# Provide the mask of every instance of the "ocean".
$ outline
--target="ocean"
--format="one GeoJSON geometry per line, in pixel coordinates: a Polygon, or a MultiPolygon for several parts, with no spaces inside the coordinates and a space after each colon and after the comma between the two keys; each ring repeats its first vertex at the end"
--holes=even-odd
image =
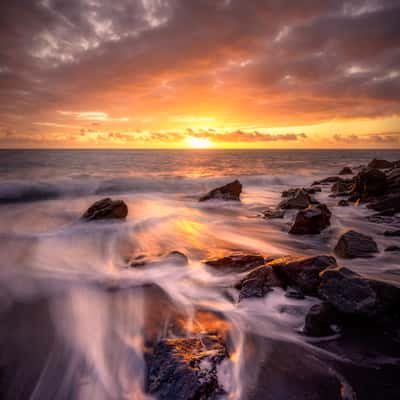
{"type": "Polygon", "coordinates": [[[330,197],[329,187],[314,196],[333,211],[331,226],[318,235],[288,235],[296,211],[288,211],[283,219],[261,219],[261,212],[280,203],[282,190],[308,186],[318,179],[337,174],[342,167],[349,166],[356,171],[376,157],[393,161],[400,159],[399,150],[0,150],[0,344],[4,350],[0,360],[0,377],[7,376],[7,399],[152,399],[146,391],[146,348],[161,338],[170,335],[170,325],[176,314],[205,332],[209,323],[198,318],[199,310],[217,315],[216,322],[227,321],[231,333],[230,352],[235,355],[218,375],[228,398],[264,398],[279,399],[292,398],[291,388],[277,385],[290,369],[290,356],[281,356],[285,371],[275,370],[275,382],[268,390],[256,385],[255,380],[267,366],[276,361],[273,344],[286,343],[294,354],[301,349],[298,362],[318,380],[320,367],[307,365],[307,357],[317,357],[347,394],[356,391],[344,376],[326,363],[332,359],[343,362],[345,357],[311,343],[299,334],[307,311],[317,300],[307,296],[305,300],[290,299],[279,289],[265,297],[237,303],[234,286],[239,274],[218,274],[204,267],[202,259],[239,251],[260,253],[265,256],[334,254],[333,249],[340,235],[350,228],[373,236],[380,251],[373,259],[338,259],[338,263],[366,276],[400,285],[399,253],[383,252],[384,248],[396,241],[382,235],[383,231],[394,228],[393,223],[372,223],[366,217],[373,213],[363,205],[356,207],[337,207],[337,198],[330,197]],[[93,202],[104,197],[124,200],[130,211],[125,221],[84,222],[79,218],[93,202]],[[238,178],[243,185],[242,202],[197,202],[201,194],[238,178]],[[130,257],[143,256],[155,259],[172,251],[180,251],[188,257],[189,265],[184,267],[160,261],[147,268],[130,268],[125,261],[130,257]],[[254,353],[254,345],[261,340],[269,344],[254,353]]]}

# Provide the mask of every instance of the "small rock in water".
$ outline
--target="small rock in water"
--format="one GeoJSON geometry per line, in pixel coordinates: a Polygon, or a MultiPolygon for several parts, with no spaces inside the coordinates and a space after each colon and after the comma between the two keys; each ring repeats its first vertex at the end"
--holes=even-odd
{"type": "Polygon", "coordinates": [[[128,214],[128,208],[125,202],[121,200],[113,200],[110,198],[105,198],[95,202],[95,203],[90,206],[86,212],[82,215],[82,219],[87,221],[107,219],[124,219],[128,214]]]}
{"type": "Polygon", "coordinates": [[[349,206],[350,204],[348,200],[343,199],[341,200],[337,203],[337,206],[344,207],[349,206]]]}
{"type": "Polygon", "coordinates": [[[305,296],[303,292],[298,288],[288,287],[285,292],[285,297],[290,298],[301,300],[305,299],[305,296]]]}
{"type": "Polygon", "coordinates": [[[342,235],[339,240],[334,250],[336,254],[344,258],[366,258],[373,257],[374,253],[378,253],[379,251],[376,243],[371,237],[352,230],[350,230],[342,235]]]}
{"type": "Polygon", "coordinates": [[[320,256],[306,257],[296,257],[290,256],[279,258],[267,264],[267,265],[271,266],[278,277],[285,285],[297,287],[302,290],[305,295],[316,295],[321,279],[319,273],[329,267],[333,267],[337,265],[334,257],[323,255],[320,256]]]}
{"type": "Polygon", "coordinates": [[[242,184],[237,180],[232,182],[225,185],[212,190],[208,193],[200,198],[199,201],[201,202],[213,199],[229,201],[240,201],[240,195],[242,191],[242,184]]]}
{"type": "Polygon", "coordinates": [[[268,219],[280,219],[284,218],[285,214],[285,211],[281,210],[277,210],[267,209],[262,212],[263,216],[263,218],[268,219]]]}
{"type": "Polygon", "coordinates": [[[239,301],[245,298],[256,297],[264,297],[268,292],[272,291],[272,287],[281,287],[284,285],[281,281],[277,276],[272,268],[268,265],[262,265],[249,272],[240,282],[235,285],[235,288],[240,291],[239,296],[239,301]]]}
{"type": "Polygon", "coordinates": [[[386,252],[399,252],[400,250],[400,246],[394,245],[390,245],[392,246],[389,246],[386,248],[385,249],[386,252]]]}
{"type": "Polygon", "coordinates": [[[339,317],[337,312],[333,306],[327,302],[321,302],[323,303],[315,304],[311,307],[306,315],[305,320],[304,332],[308,335],[318,337],[330,335],[338,332],[336,328],[339,321],[339,317]]]}
{"type": "Polygon", "coordinates": [[[325,204],[319,204],[315,206],[311,204],[307,209],[299,211],[296,216],[295,220],[292,226],[289,231],[289,233],[294,234],[319,234],[323,229],[327,228],[330,224],[331,212],[325,204]]]}
{"type": "Polygon", "coordinates": [[[349,175],[353,173],[351,168],[347,166],[345,167],[343,167],[341,171],[340,170],[339,175],[349,175]]]}
{"type": "Polygon", "coordinates": [[[278,208],[285,209],[304,209],[308,207],[312,202],[310,195],[305,191],[302,189],[298,189],[300,190],[296,190],[292,197],[289,197],[289,198],[282,201],[278,206],[278,208]]]}
{"type": "Polygon", "coordinates": [[[196,399],[201,400],[214,399],[225,393],[218,381],[217,367],[229,356],[224,343],[220,337],[215,335],[203,335],[194,337],[169,339],[163,339],[157,344],[151,357],[149,363],[147,382],[147,391],[161,400],[181,400],[196,399]]]}
{"type": "Polygon", "coordinates": [[[132,258],[127,260],[130,267],[137,268],[145,266],[154,266],[163,264],[168,263],[178,266],[186,266],[188,263],[188,257],[183,253],[179,251],[172,251],[165,255],[161,255],[153,256],[144,254],[140,254],[132,258]]]}
{"type": "Polygon", "coordinates": [[[265,263],[264,257],[262,255],[258,254],[236,253],[235,253],[219,258],[210,258],[203,261],[204,264],[216,270],[226,272],[226,271],[241,272],[249,271],[250,270],[265,263]]]}
{"type": "Polygon", "coordinates": [[[389,161],[381,159],[373,159],[368,165],[369,168],[384,169],[391,168],[393,165],[393,163],[389,161]]]}
{"type": "Polygon", "coordinates": [[[400,237],[400,230],[388,230],[384,232],[384,236],[395,237],[400,237]]]}

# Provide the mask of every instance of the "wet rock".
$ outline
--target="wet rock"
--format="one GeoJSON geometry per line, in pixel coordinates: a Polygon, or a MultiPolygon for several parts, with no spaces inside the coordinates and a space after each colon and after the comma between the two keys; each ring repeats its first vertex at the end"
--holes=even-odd
{"type": "Polygon", "coordinates": [[[157,344],[149,363],[147,382],[147,391],[161,400],[181,400],[194,399],[203,400],[214,399],[225,393],[218,383],[217,368],[228,355],[225,345],[220,337],[215,335],[203,335],[205,336],[171,339],[163,339],[157,344]]]}
{"type": "Polygon", "coordinates": [[[339,240],[334,250],[336,254],[344,258],[366,258],[373,257],[373,255],[379,251],[376,243],[371,237],[352,230],[350,230],[342,235],[339,240]]]}
{"type": "Polygon", "coordinates": [[[285,292],[285,297],[294,299],[301,300],[305,299],[305,295],[304,294],[300,289],[296,288],[288,287],[285,292]]]}
{"type": "Polygon", "coordinates": [[[368,204],[367,207],[368,208],[375,210],[375,211],[384,212],[389,210],[394,213],[400,212],[400,193],[397,193],[393,194],[389,194],[376,201],[374,201],[368,204]]]}
{"type": "Polygon", "coordinates": [[[285,211],[281,210],[267,209],[262,212],[262,217],[266,219],[280,219],[284,218],[285,214],[285,211]]]}
{"type": "Polygon", "coordinates": [[[387,169],[392,167],[393,165],[393,163],[389,161],[381,159],[376,159],[376,158],[372,160],[368,165],[369,168],[383,169],[387,169]]]}
{"type": "Polygon", "coordinates": [[[347,166],[345,167],[343,167],[339,173],[339,175],[349,175],[353,173],[351,168],[347,166]]]}
{"type": "Polygon", "coordinates": [[[352,190],[352,194],[356,195],[359,199],[364,200],[377,196],[381,196],[385,194],[387,187],[387,181],[385,173],[377,169],[372,169],[368,168],[359,172],[354,179],[354,185],[352,190]]]}
{"type": "Polygon", "coordinates": [[[170,252],[166,255],[166,256],[164,260],[167,262],[175,265],[184,266],[188,265],[189,260],[187,256],[182,252],[175,250],[170,252]]]}
{"type": "Polygon", "coordinates": [[[311,187],[309,188],[293,188],[283,191],[281,195],[282,198],[293,197],[295,196],[298,191],[303,191],[309,194],[314,194],[322,191],[320,187],[311,187]]]}
{"type": "Polygon", "coordinates": [[[329,267],[332,267],[337,265],[334,257],[323,255],[319,256],[309,257],[294,257],[290,256],[277,259],[267,264],[272,267],[277,276],[285,285],[299,288],[307,295],[314,295],[317,293],[320,282],[320,272],[329,267]]]}
{"type": "Polygon", "coordinates": [[[300,189],[295,192],[293,196],[288,198],[288,199],[283,200],[278,206],[278,208],[285,209],[304,209],[308,207],[311,203],[312,201],[310,195],[305,191],[301,189],[300,189]]]}
{"type": "Polygon", "coordinates": [[[341,178],[337,176],[331,176],[329,177],[328,177],[318,181],[314,181],[311,186],[320,185],[326,185],[331,183],[335,183],[336,181],[341,180],[341,178]]]}
{"type": "Polygon", "coordinates": [[[337,206],[344,207],[349,206],[350,204],[348,200],[343,199],[341,200],[337,203],[337,206]]]}
{"type": "Polygon", "coordinates": [[[179,251],[172,251],[167,254],[154,256],[144,254],[140,254],[133,257],[127,260],[129,266],[135,268],[139,268],[145,266],[151,266],[153,267],[157,265],[167,264],[165,263],[172,264],[178,266],[184,266],[188,265],[188,257],[183,253],[179,251]]]}
{"type": "Polygon", "coordinates": [[[310,336],[314,336],[318,337],[330,335],[337,333],[337,325],[339,321],[339,317],[338,313],[334,307],[327,302],[323,302],[318,304],[314,304],[309,310],[305,318],[304,334],[305,333],[310,336]]]}
{"type": "Polygon", "coordinates": [[[350,190],[352,189],[353,185],[353,181],[351,180],[337,180],[332,186],[330,191],[336,194],[342,194],[347,195],[350,190]]]}
{"type": "Polygon", "coordinates": [[[388,191],[390,193],[395,193],[400,192],[400,167],[396,167],[387,173],[388,191]]]}
{"type": "Polygon", "coordinates": [[[235,288],[240,291],[239,296],[239,301],[245,298],[256,297],[263,297],[272,290],[272,287],[281,287],[284,285],[281,281],[277,276],[272,268],[268,265],[262,265],[249,272],[242,280],[235,285],[235,288]]]}
{"type": "Polygon", "coordinates": [[[114,219],[124,219],[128,214],[128,208],[125,202],[121,200],[113,200],[110,198],[104,198],[96,202],[88,208],[88,210],[82,215],[82,219],[89,221],[95,220],[114,219]]]}
{"type": "Polygon", "coordinates": [[[210,258],[203,261],[204,264],[218,271],[224,272],[228,271],[239,272],[243,272],[248,271],[252,269],[265,263],[264,257],[258,254],[234,253],[227,256],[222,257],[218,258],[210,258]]]}
{"type": "Polygon", "coordinates": [[[392,245],[385,248],[386,253],[387,252],[399,252],[400,250],[400,246],[394,245],[392,245]]]}
{"type": "Polygon", "coordinates": [[[321,273],[321,283],[319,289],[319,293],[320,297],[327,301],[339,311],[346,314],[350,314],[356,316],[372,318],[378,316],[382,318],[398,309],[398,305],[400,300],[400,289],[390,284],[379,281],[367,279],[344,267],[338,267],[333,269],[327,269],[321,273]]]}
{"type": "Polygon", "coordinates": [[[237,180],[229,183],[225,185],[212,190],[208,193],[200,198],[199,201],[201,202],[209,200],[214,199],[229,201],[240,201],[240,195],[242,191],[242,184],[237,180]]]}
{"type": "Polygon", "coordinates": [[[400,237],[400,229],[398,230],[388,230],[384,232],[384,236],[395,237],[400,237]]]}
{"type": "Polygon", "coordinates": [[[296,216],[295,220],[292,226],[289,231],[289,233],[294,234],[318,234],[324,229],[330,225],[331,212],[325,204],[319,204],[317,205],[310,205],[307,209],[299,211],[296,216]]]}

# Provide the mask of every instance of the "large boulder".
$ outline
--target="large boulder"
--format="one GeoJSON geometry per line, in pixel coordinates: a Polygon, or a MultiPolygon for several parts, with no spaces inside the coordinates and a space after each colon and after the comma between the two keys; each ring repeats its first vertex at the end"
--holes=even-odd
{"type": "Polygon", "coordinates": [[[400,168],[398,167],[393,169],[387,173],[388,191],[390,193],[396,193],[400,192],[400,168]]]}
{"type": "Polygon", "coordinates": [[[383,169],[387,169],[392,167],[393,165],[393,163],[389,161],[382,159],[378,159],[374,158],[368,165],[369,168],[383,169]]]}
{"type": "Polygon", "coordinates": [[[113,200],[110,198],[104,198],[96,202],[88,208],[81,218],[87,221],[97,220],[112,219],[124,219],[128,214],[128,208],[125,202],[121,200],[113,200]]]}
{"type": "Polygon", "coordinates": [[[272,268],[280,280],[287,286],[293,286],[299,288],[307,295],[314,295],[317,293],[320,282],[320,272],[329,267],[333,267],[337,265],[334,257],[323,255],[319,256],[305,257],[299,257],[289,256],[276,259],[267,264],[272,268]]]}
{"type": "Polygon", "coordinates": [[[323,336],[330,335],[337,333],[337,325],[339,321],[339,317],[338,313],[334,307],[330,303],[326,302],[315,304],[311,307],[307,313],[305,318],[304,333],[310,336],[315,336],[319,337],[323,336]]]}
{"type": "Polygon", "coordinates": [[[349,175],[353,173],[351,168],[347,166],[345,167],[344,167],[340,170],[339,175],[349,175]]]}
{"type": "Polygon", "coordinates": [[[295,234],[318,234],[324,229],[330,225],[331,212],[325,204],[320,204],[316,205],[310,205],[307,209],[299,211],[296,216],[295,220],[288,233],[295,234]]]}
{"type": "Polygon", "coordinates": [[[354,179],[354,183],[352,191],[352,194],[362,200],[366,200],[373,197],[380,196],[384,195],[387,189],[387,181],[385,173],[377,169],[366,168],[359,172],[354,179]]]}
{"type": "Polygon", "coordinates": [[[383,318],[394,313],[398,312],[398,307],[400,303],[400,288],[384,282],[367,279],[356,273],[344,267],[339,267],[331,269],[327,269],[321,273],[321,283],[319,289],[319,293],[320,297],[327,301],[339,311],[343,313],[361,317],[376,317],[383,318]]]}
{"type": "Polygon", "coordinates": [[[272,267],[266,264],[258,267],[246,274],[244,278],[239,282],[234,287],[240,291],[239,296],[239,301],[245,298],[256,297],[264,297],[267,293],[271,291],[273,287],[281,287],[284,285],[281,281],[277,276],[272,267]]]}
{"type": "Polygon", "coordinates": [[[306,208],[313,202],[310,196],[306,191],[302,189],[299,189],[294,192],[292,196],[286,199],[279,203],[278,208],[285,209],[304,209],[306,208]]]}
{"type": "Polygon", "coordinates": [[[225,345],[220,337],[215,335],[205,335],[197,337],[166,339],[161,340],[156,346],[149,362],[147,381],[147,391],[161,400],[179,400],[196,399],[201,400],[214,399],[225,393],[222,387],[219,385],[217,368],[228,355],[225,345]]]}
{"type": "Polygon", "coordinates": [[[379,251],[376,243],[373,238],[367,235],[351,230],[343,234],[340,238],[334,250],[336,254],[340,256],[340,257],[352,259],[353,258],[366,258],[373,257],[374,253],[378,253],[379,251]]]}
{"type": "Polygon", "coordinates": [[[214,199],[220,200],[231,201],[240,201],[240,195],[242,191],[242,184],[237,180],[229,183],[223,186],[216,188],[212,190],[208,193],[200,198],[199,201],[201,202],[214,199]]]}
{"type": "Polygon", "coordinates": [[[349,180],[340,179],[342,180],[339,180],[334,183],[331,188],[331,192],[332,192],[338,195],[339,194],[343,194],[347,195],[348,192],[352,189],[353,185],[353,180],[349,179],[349,180]]]}
{"type": "Polygon", "coordinates": [[[225,272],[229,271],[236,272],[243,272],[248,271],[258,266],[263,265],[265,261],[264,257],[258,254],[243,253],[239,252],[222,257],[211,258],[204,260],[203,263],[217,271],[225,272]]]}
{"type": "Polygon", "coordinates": [[[380,199],[372,202],[367,205],[367,207],[376,211],[383,212],[390,212],[393,214],[392,215],[398,212],[400,212],[400,193],[396,193],[394,194],[389,194],[384,196],[380,199]]]}

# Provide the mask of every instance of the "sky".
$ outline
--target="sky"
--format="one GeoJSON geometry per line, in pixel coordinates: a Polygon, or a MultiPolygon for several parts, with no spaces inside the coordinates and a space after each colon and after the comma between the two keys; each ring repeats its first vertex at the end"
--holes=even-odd
{"type": "Polygon", "coordinates": [[[286,148],[400,148],[400,0],[113,0],[14,0],[0,2],[0,147],[7,148],[286,148]]]}

